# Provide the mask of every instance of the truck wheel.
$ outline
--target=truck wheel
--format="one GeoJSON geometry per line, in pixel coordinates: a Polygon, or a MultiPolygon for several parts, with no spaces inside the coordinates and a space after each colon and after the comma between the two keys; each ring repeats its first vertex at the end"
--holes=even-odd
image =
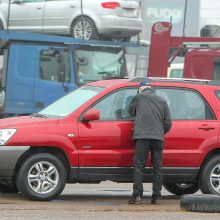
{"type": "Polygon", "coordinates": [[[164,183],[163,185],[166,190],[171,193],[176,195],[193,194],[199,190],[199,186],[198,183],[164,183]]]}
{"type": "Polygon", "coordinates": [[[220,197],[216,195],[185,195],[187,196],[182,196],[180,199],[180,208],[183,210],[196,212],[215,213],[219,213],[220,211],[220,205],[219,207],[220,201],[220,197]]]}
{"type": "Polygon", "coordinates": [[[220,195],[220,158],[219,156],[215,156],[208,161],[202,169],[200,176],[200,188],[203,194],[213,194],[220,195]]]}
{"type": "Polygon", "coordinates": [[[73,23],[71,27],[71,34],[74,38],[81,39],[89,40],[90,39],[99,39],[99,36],[95,25],[93,21],[90,19],[86,17],[83,19],[80,17],[73,22],[73,23]],[[83,26],[83,21],[84,20],[84,24],[83,26]]]}
{"type": "Polygon", "coordinates": [[[39,153],[29,157],[26,161],[23,162],[16,178],[17,186],[20,192],[24,194],[24,196],[31,200],[48,201],[54,199],[60,195],[64,188],[66,183],[67,175],[66,169],[63,163],[55,156],[51,154],[47,153],[39,153]]]}

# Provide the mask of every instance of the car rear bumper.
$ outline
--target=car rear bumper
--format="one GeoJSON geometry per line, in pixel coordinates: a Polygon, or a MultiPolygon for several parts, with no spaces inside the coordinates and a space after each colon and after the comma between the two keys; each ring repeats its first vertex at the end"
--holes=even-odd
{"type": "Polygon", "coordinates": [[[30,147],[28,146],[0,146],[0,180],[8,180],[13,178],[16,165],[19,159],[23,153],[27,151],[30,147]]]}
{"type": "Polygon", "coordinates": [[[117,19],[114,17],[104,17],[102,18],[102,22],[99,26],[97,23],[99,34],[108,35],[119,37],[129,37],[134,36],[141,32],[143,27],[143,23],[141,19],[135,19],[137,20],[126,18],[117,18],[117,19]]]}

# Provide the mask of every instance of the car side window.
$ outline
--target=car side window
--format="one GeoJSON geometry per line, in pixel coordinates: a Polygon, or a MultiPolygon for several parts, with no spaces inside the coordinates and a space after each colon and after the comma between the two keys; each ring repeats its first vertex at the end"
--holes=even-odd
{"type": "Polygon", "coordinates": [[[52,52],[49,50],[42,50],[40,54],[40,79],[45,80],[59,82],[65,81],[63,82],[69,82],[70,80],[70,64],[69,51],[52,51],[52,52]],[[63,74],[64,76],[61,75],[63,74]]]}
{"type": "Polygon", "coordinates": [[[99,102],[92,107],[100,111],[100,120],[131,120],[131,117],[128,112],[128,107],[133,97],[136,93],[137,89],[135,88],[129,88],[127,89],[119,90],[105,97],[99,102]]]}
{"type": "Polygon", "coordinates": [[[166,100],[170,110],[172,120],[207,120],[214,119],[214,117],[210,109],[210,108],[203,98],[202,98],[200,94],[192,90],[183,89],[167,88],[159,88],[155,90],[157,94],[166,100]]]}

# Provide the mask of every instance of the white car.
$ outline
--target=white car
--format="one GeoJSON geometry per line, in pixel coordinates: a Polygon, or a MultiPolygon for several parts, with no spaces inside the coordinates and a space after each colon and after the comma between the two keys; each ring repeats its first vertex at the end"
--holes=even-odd
{"type": "Polygon", "coordinates": [[[129,39],[142,31],[143,23],[141,16],[140,2],[136,0],[119,0],[115,1],[95,0],[11,0],[10,7],[9,6],[9,0],[0,0],[0,29],[4,29],[8,28],[14,31],[26,31],[51,34],[70,35],[76,38],[83,39],[97,39],[101,38],[110,39],[129,39]]]}

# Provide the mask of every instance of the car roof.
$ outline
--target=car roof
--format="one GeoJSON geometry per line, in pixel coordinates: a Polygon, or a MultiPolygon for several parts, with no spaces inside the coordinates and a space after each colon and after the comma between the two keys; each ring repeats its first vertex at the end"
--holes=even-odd
{"type": "Polygon", "coordinates": [[[107,80],[104,80],[93,82],[87,85],[98,86],[108,88],[112,87],[113,86],[120,86],[118,85],[125,86],[134,86],[139,84],[142,80],[146,80],[147,79],[151,81],[152,85],[159,85],[170,86],[174,85],[178,86],[195,85],[203,85],[216,86],[220,86],[220,81],[214,80],[193,79],[181,78],[170,78],[152,77],[136,77],[132,78],[114,79],[107,80]]]}

